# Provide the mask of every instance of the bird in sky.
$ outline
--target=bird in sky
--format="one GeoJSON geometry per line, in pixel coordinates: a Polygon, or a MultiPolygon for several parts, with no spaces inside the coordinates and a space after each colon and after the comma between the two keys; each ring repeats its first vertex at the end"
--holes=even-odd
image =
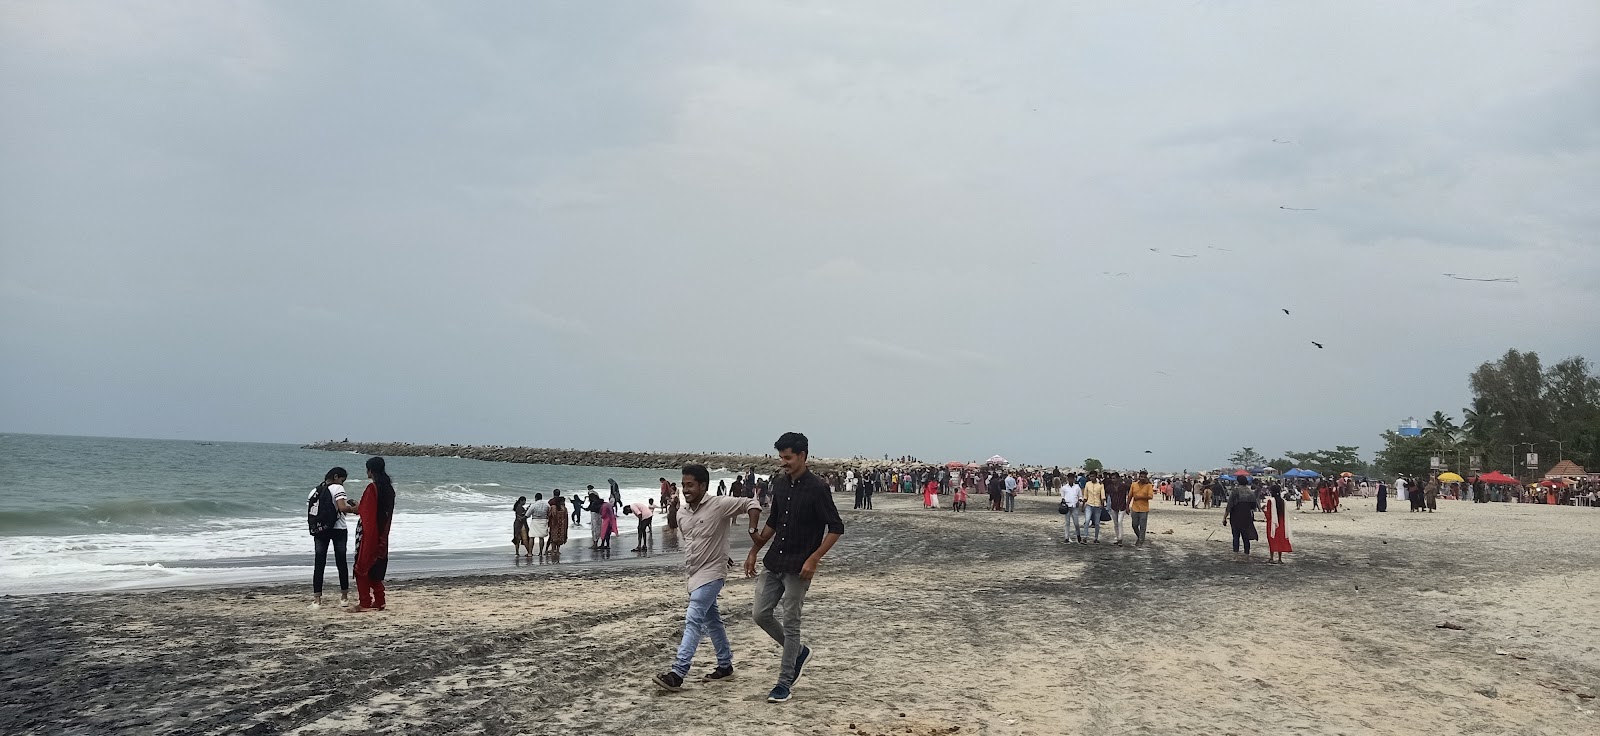
{"type": "Polygon", "coordinates": [[[1280,144],[1287,144],[1294,142],[1290,140],[1282,140],[1274,138],[1272,142],[1280,144]]]}
{"type": "Polygon", "coordinates": [[[1156,248],[1149,248],[1150,251],[1161,255],[1179,258],[1194,258],[1198,256],[1195,254],[1185,254],[1165,253],[1156,248]]]}
{"type": "Polygon", "coordinates": [[[971,425],[973,423],[970,421],[966,421],[946,420],[949,422],[947,423],[963,426],[971,425]]]}
{"type": "Polygon", "coordinates": [[[1153,451],[1149,450],[1145,450],[1144,453],[1145,454],[1153,454],[1153,451]]]}
{"type": "Polygon", "coordinates": [[[1312,341],[1312,343],[1316,348],[1320,349],[1324,349],[1324,347],[1321,343],[1314,341],[1312,341]]]}
{"type": "Polygon", "coordinates": [[[1213,246],[1207,246],[1208,249],[1224,252],[1234,252],[1230,249],[1213,246]]]}
{"type": "Polygon", "coordinates": [[[1279,209],[1293,211],[1316,211],[1316,208],[1301,208],[1285,206],[1280,206],[1279,209]]]}
{"type": "Polygon", "coordinates": [[[1290,315],[1290,310],[1283,308],[1282,310],[1285,315],[1290,315]]]}

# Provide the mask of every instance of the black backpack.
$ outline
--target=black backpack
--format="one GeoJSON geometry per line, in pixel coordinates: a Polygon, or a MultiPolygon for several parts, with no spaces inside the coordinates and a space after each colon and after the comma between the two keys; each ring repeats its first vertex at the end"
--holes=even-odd
{"type": "Polygon", "coordinates": [[[316,487],[314,496],[308,500],[307,513],[309,532],[311,536],[318,536],[334,530],[338,516],[328,484],[324,482],[316,487]],[[311,509],[314,504],[316,508],[315,514],[311,509]]]}

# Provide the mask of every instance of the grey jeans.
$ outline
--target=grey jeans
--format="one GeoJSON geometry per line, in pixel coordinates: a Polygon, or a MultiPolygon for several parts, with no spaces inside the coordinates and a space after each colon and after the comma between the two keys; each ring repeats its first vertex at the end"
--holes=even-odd
{"type": "Polygon", "coordinates": [[[754,620],[769,636],[783,648],[780,672],[777,684],[791,687],[795,679],[795,665],[802,648],[801,631],[802,606],[811,582],[793,573],[776,573],[765,569],[758,578],[754,595],[754,620]]]}
{"type": "Polygon", "coordinates": [[[1136,544],[1143,544],[1145,540],[1148,516],[1148,512],[1131,512],[1132,527],[1136,537],[1136,544]]]}

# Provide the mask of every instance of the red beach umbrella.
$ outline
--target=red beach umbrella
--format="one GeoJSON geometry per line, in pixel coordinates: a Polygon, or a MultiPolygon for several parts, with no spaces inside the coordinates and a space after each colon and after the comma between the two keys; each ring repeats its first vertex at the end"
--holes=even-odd
{"type": "Polygon", "coordinates": [[[1496,470],[1492,472],[1480,475],[1478,479],[1486,483],[1497,484],[1520,485],[1520,482],[1514,478],[1505,475],[1496,470]]]}

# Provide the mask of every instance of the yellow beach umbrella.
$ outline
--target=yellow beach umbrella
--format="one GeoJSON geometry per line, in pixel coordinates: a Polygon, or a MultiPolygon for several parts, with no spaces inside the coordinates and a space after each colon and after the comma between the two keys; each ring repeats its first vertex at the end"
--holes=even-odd
{"type": "Polygon", "coordinates": [[[1462,476],[1453,472],[1446,472],[1438,475],[1438,480],[1442,482],[1463,482],[1464,480],[1462,476]]]}

